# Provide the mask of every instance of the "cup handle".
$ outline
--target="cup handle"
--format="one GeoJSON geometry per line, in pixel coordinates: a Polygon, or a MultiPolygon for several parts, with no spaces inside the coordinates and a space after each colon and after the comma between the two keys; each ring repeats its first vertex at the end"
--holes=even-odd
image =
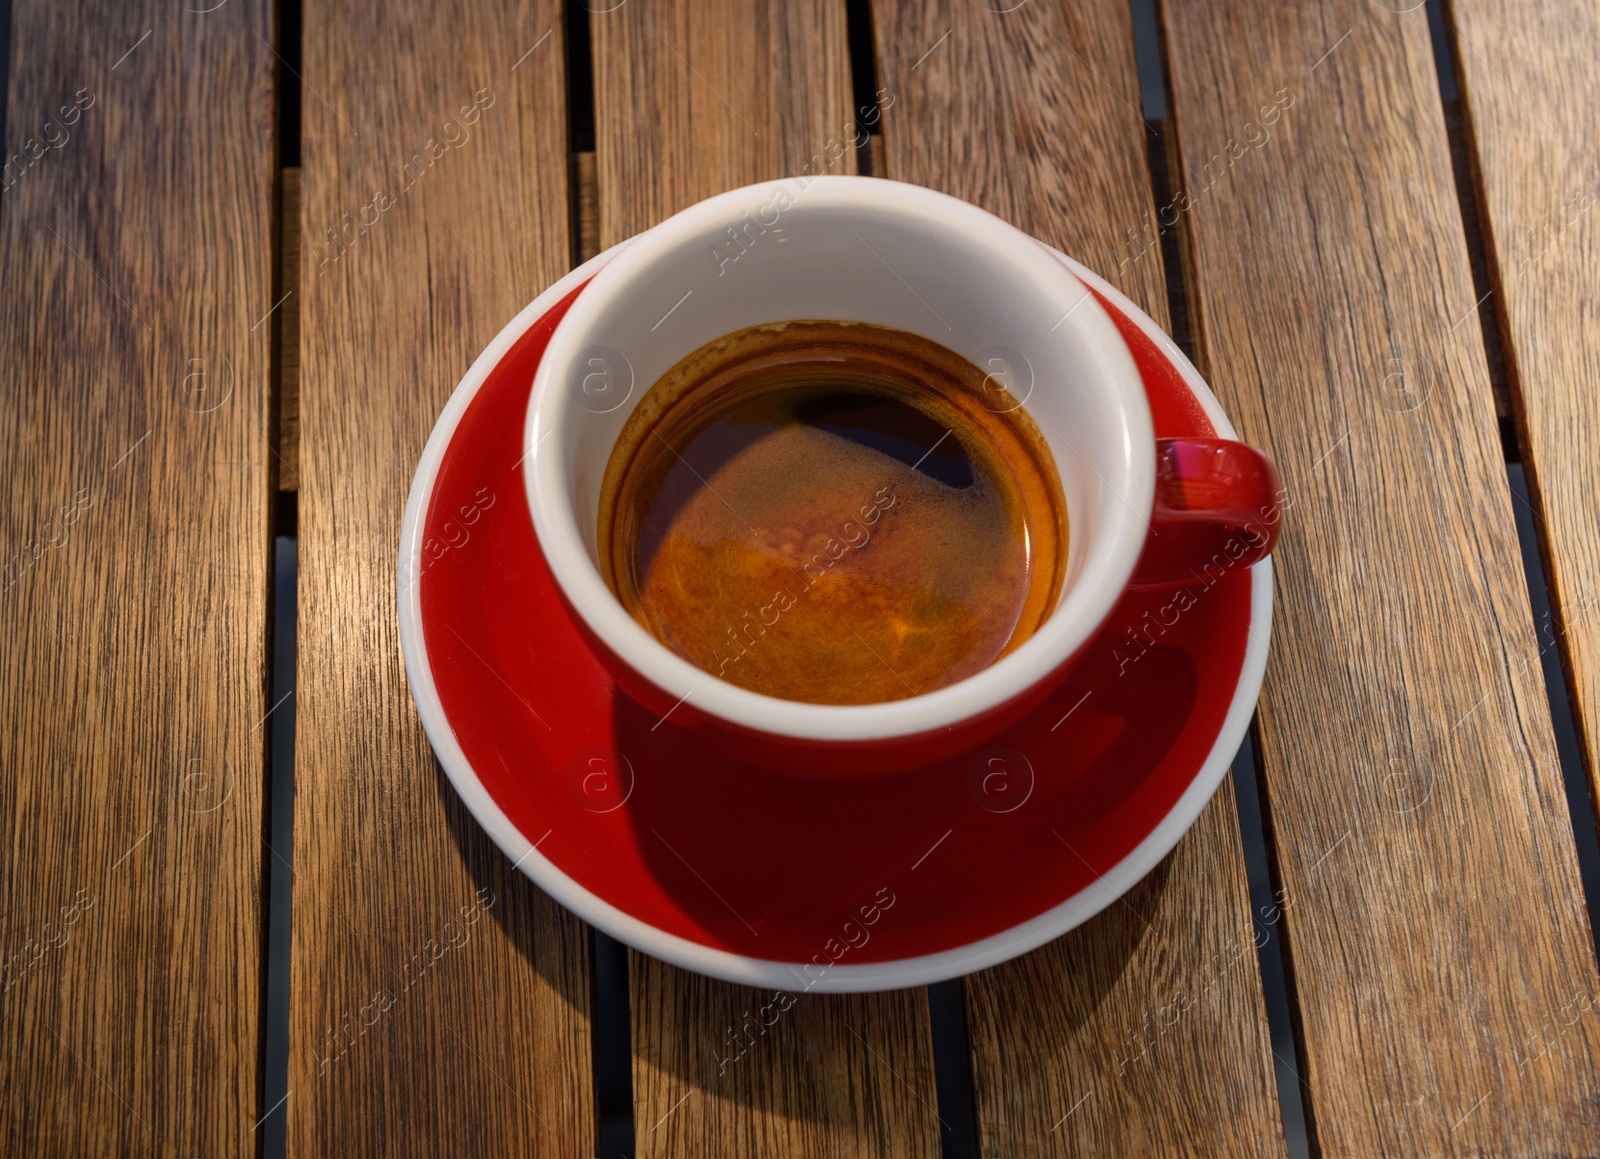
{"type": "Polygon", "coordinates": [[[1129,587],[1140,590],[1178,587],[1197,584],[1208,586],[1227,572],[1264,560],[1277,542],[1285,503],[1277,470],[1267,454],[1240,442],[1213,438],[1157,439],[1155,496],[1148,538],[1129,587]]]}

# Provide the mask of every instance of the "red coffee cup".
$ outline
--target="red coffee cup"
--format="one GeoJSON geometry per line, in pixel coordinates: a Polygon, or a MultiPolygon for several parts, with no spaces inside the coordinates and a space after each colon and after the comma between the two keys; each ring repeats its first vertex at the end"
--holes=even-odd
{"type": "Polygon", "coordinates": [[[1128,343],[1089,287],[1046,247],[981,209],[921,187],[856,177],[798,177],[732,191],[693,206],[632,240],[594,276],[556,328],[532,387],[525,432],[524,484],[537,540],[571,618],[622,687],[647,708],[738,760],[796,775],[831,778],[887,775],[944,760],[982,743],[1018,720],[1055,689],[1128,589],[1210,584],[1218,572],[1248,566],[1267,556],[1277,539],[1280,482],[1270,459],[1252,447],[1225,439],[1156,440],[1140,373],[1128,343]],[[1024,405],[1046,438],[1067,501],[1069,536],[1061,596],[1051,615],[1031,637],[983,671],[935,691],[872,705],[822,705],[778,699],[724,681],[673,653],[628,614],[604,580],[598,564],[599,483],[622,426],[646,389],[681,358],[711,340],[751,325],[810,318],[865,322],[920,333],[990,370],[996,410],[1024,405]]]}

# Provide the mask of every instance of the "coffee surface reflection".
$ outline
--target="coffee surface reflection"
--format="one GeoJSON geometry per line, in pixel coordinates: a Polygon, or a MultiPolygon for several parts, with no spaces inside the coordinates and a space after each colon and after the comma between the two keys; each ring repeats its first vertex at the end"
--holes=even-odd
{"type": "Polygon", "coordinates": [[[1048,617],[1059,596],[1068,532],[1061,487],[1049,449],[1028,414],[974,364],[920,335],[866,324],[802,321],[749,328],[710,343],[675,365],[641,400],[614,448],[602,485],[599,536],[605,578],[628,611],[665,645],[690,662],[736,685],[779,698],[823,704],[876,703],[927,693],[975,674],[1026,640],[1048,617]]]}

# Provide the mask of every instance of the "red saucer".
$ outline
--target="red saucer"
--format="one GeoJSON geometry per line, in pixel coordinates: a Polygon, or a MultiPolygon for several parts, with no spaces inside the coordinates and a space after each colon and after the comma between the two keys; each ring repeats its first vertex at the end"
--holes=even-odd
{"type": "MultiPolygon", "coordinates": [[[[1073,674],[1030,718],[975,754],[921,771],[880,780],[794,779],[738,765],[696,749],[692,735],[644,710],[621,693],[572,628],[538,549],[521,490],[522,429],[530,383],[552,331],[579,292],[580,284],[517,338],[464,406],[431,485],[421,531],[420,621],[427,665],[455,743],[494,805],[573,889],[551,891],[585,916],[639,945],[639,924],[697,947],[772,963],[836,962],[834,969],[941,955],[948,974],[964,972],[960,950],[1029,925],[1096,884],[1150,838],[1168,815],[1190,812],[1156,857],[1177,840],[1223,773],[1215,764],[1224,727],[1241,732],[1259,686],[1259,669],[1242,681],[1253,612],[1250,572],[1229,572],[1179,610],[1172,592],[1127,595],[1073,674]],[[571,900],[588,893],[633,922],[610,921],[571,900]],[[1175,808],[1192,785],[1205,796],[1175,808]]],[[[1150,336],[1092,279],[1143,373],[1158,437],[1216,434],[1203,402],[1150,336]]],[[[761,974],[690,962],[695,967],[749,981],[761,974]]],[[[1016,953],[1059,932],[1063,925],[1036,936],[1018,935],[1016,953]]],[[[967,969],[1011,955],[986,952],[967,969]]]]}

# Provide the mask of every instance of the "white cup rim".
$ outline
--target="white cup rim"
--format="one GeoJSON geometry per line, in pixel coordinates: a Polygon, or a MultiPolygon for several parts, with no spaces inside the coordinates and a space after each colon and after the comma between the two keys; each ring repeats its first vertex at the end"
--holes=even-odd
{"type": "Polygon", "coordinates": [[[1141,377],[1121,333],[1084,284],[1043,245],[983,209],[926,188],[874,178],[826,176],[761,183],[725,193],[692,206],[633,239],[583,289],[553,334],[533,384],[524,431],[523,479],[529,510],[541,549],[565,600],[606,648],[660,691],[694,709],[743,729],[796,740],[854,742],[898,740],[948,729],[1013,701],[1057,671],[1091,638],[1124,592],[1144,544],[1153,501],[1155,465],[1153,425],[1141,377]],[[557,440],[577,404],[559,374],[583,350],[604,340],[591,329],[619,290],[658,269],[693,241],[714,232],[759,197],[769,197],[782,189],[814,206],[843,214],[880,212],[886,203],[932,230],[975,234],[1038,285],[1059,285],[1062,301],[1080,301],[1063,320],[1091,345],[1106,370],[1098,392],[1121,444],[1115,470],[1097,479],[1118,500],[1114,514],[1098,529],[1086,563],[1050,617],[1029,639],[987,668],[949,686],[901,700],[861,705],[822,705],[778,699],[731,684],[677,656],[632,618],[608,586],[591,556],[573,506],[570,483],[559,454],[540,452],[548,434],[557,440]]]}

